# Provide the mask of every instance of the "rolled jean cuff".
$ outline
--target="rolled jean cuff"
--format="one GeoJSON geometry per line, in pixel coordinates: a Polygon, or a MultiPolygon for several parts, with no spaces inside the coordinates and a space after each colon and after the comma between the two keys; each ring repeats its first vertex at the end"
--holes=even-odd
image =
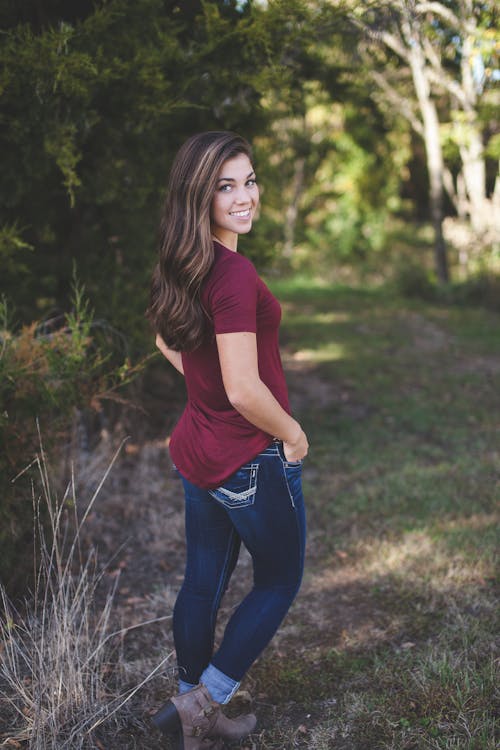
{"type": "Polygon", "coordinates": [[[191,690],[196,686],[194,685],[186,682],[179,678],[178,683],[179,694],[183,694],[191,690]]]}
{"type": "Polygon", "coordinates": [[[234,680],[216,668],[213,664],[209,664],[200,677],[200,681],[207,689],[212,699],[218,703],[223,704],[227,704],[238,689],[241,683],[234,680]]]}

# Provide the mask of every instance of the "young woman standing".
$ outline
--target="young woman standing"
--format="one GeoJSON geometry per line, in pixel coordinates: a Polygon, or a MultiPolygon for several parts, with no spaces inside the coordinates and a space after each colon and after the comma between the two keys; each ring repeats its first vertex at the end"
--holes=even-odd
{"type": "Polygon", "coordinates": [[[156,345],[173,366],[185,376],[188,402],[170,440],[170,452],[184,485],[187,556],[185,579],[175,604],[173,626],[179,674],[179,691],[152,720],[165,732],[181,729],[183,750],[220,747],[221,739],[239,739],[253,730],[256,720],[253,714],[228,720],[220,707],[231,699],[244,675],[274,635],[299,589],[303,570],[305,538],[305,520],[301,481],[301,463],[308,450],[308,441],[299,423],[292,417],[277,343],[281,308],[250,261],[237,253],[238,236],[250,231],[260,198],[249,144],[235,133],[214,131],[193,136],[180,149],[172,167],[160,231],[160,256],[154,272],[148,315],[157,333],[156,345]],[[219,605],[237,561],[241,541],[253,557],[253,587],[229,619],[221,642],[214,653],[214,632],[219,605]]]}

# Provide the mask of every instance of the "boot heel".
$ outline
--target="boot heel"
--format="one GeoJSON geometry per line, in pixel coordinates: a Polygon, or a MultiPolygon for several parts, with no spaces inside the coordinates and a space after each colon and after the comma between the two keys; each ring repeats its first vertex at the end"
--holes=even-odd
{"type": "Polygon", "coordinates": [[[172,734],[181,731],[181,724],[179,715],[175,706],[172,701],[168,701],[158,712],[151,717],[153,723],[163,734],[172,734]]]}

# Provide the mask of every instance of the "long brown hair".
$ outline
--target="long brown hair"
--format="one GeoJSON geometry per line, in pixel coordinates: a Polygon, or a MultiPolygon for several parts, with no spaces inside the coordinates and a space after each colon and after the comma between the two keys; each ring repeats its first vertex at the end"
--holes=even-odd
{"type": "Polygon", "coordinates": [[[170,348],[180,351],[194,350],[202,341],[206,332],[207,319],[200,300],[200,288],[213,263],[214,253],[210,230],[210,209],[220,171],[225,161],[243,153],[252,161],[251,148],[247,141],[235,133],[224,131],[210,131],[192,136],[181,147],[175,158],[171,169],[165,202],[160,225],[159,258],[152,277],[150,304],[146,313],[154,329],[159,333],[170,348]]]}

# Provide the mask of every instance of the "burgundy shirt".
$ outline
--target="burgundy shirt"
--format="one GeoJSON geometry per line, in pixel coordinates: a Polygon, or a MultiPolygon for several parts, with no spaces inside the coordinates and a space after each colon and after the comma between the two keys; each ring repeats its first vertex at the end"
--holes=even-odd
{"type": "Polygon", "coordinates": [[[182,355],[188,401],[184,411],[172,434],[169,447],[173,462],[185,478],[201,488],[211,489],[219,486],[240,467],[268,446],[274,437],[249,423],[229,402],[224,388],[215,337],[215,333],[256,332],[259,375],[283,408],[290,414],[288,394],[279,351],[278,334],[281,312],[279,303],[259,277],[252,263],[246,258],[214,241],[215,256],[213,265],[202,286],[201,299],[214,327],[206,339],[196,350],[182,355]]]}

